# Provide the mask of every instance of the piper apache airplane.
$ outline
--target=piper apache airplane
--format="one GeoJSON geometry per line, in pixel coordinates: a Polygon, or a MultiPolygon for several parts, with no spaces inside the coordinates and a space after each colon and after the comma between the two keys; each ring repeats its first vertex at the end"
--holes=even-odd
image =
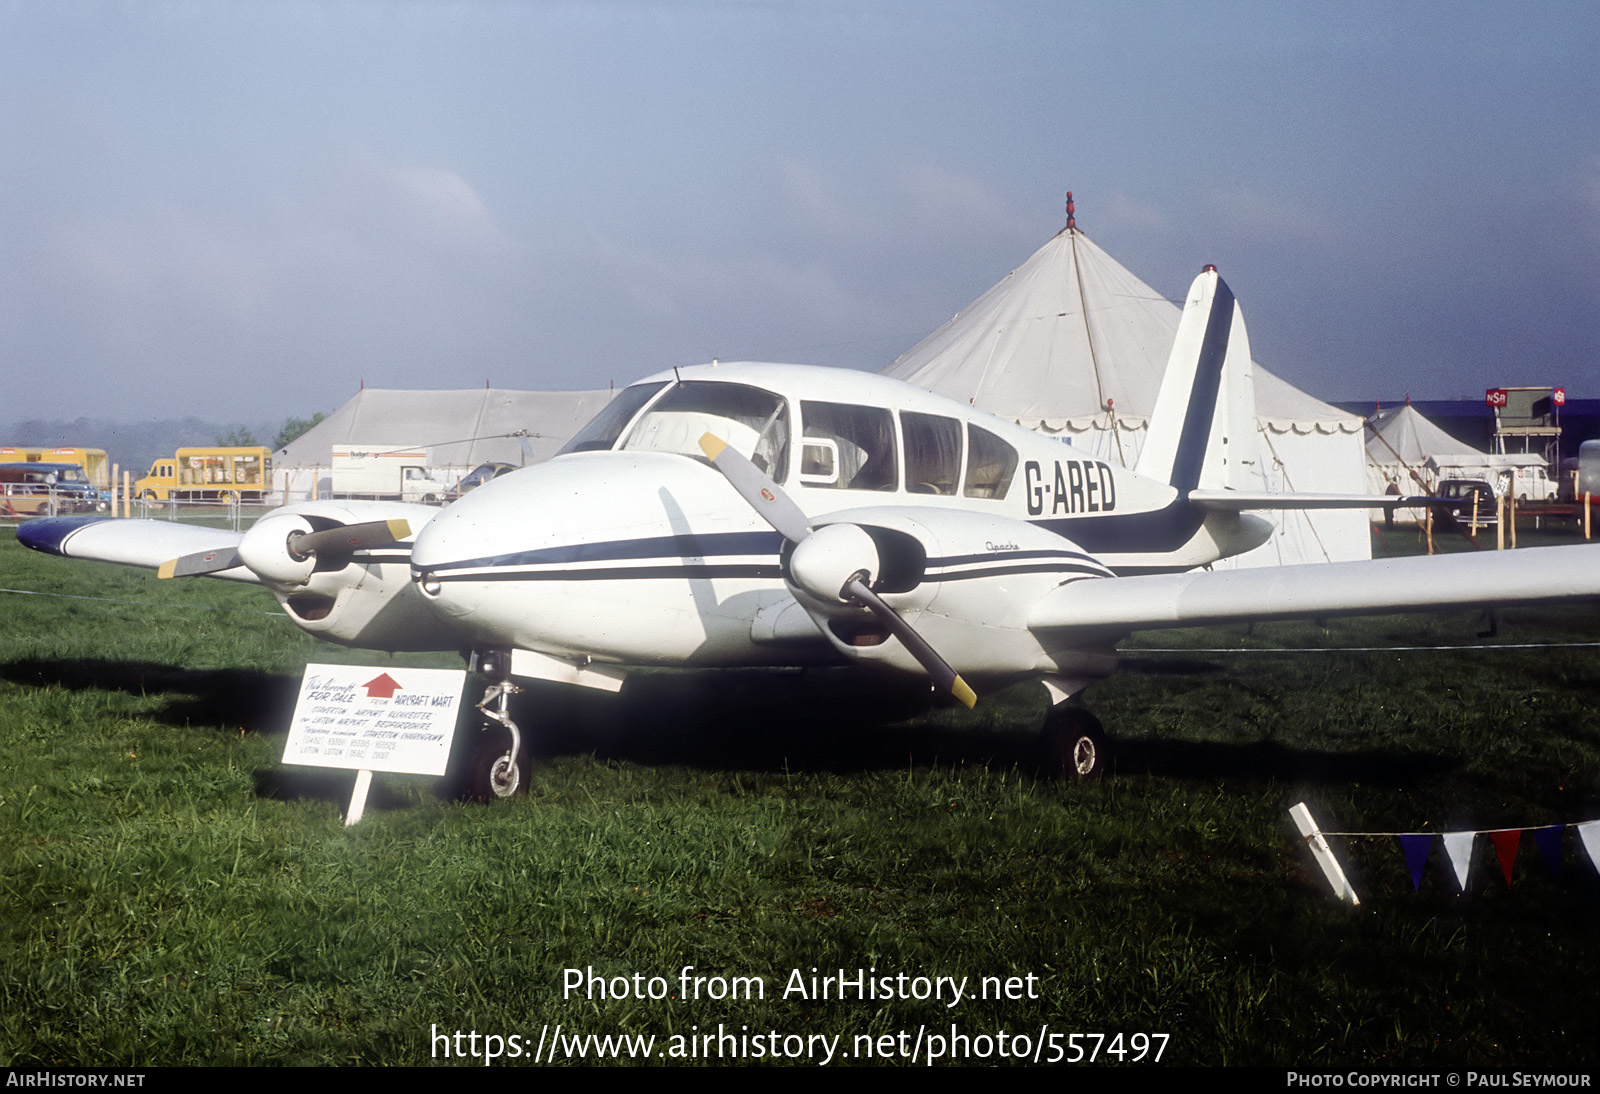
{"type": "Polygon", "coordinates": [[[460,650],[491,683],[478,709],[510,733],[509,745],[490,733],[477,761],[479,793],[509,795],[526,783],[525,743],[506,703],[516,677],[617,690],[626,666],[773,666],[857,664],[929,676],[940,690],[971,706],[978,691],[1036,676],[1055,700],[1044,731],[1052,761],[1081,778],[1100,773],[1108,756],[1101,726],[1075,697],[1117,667],[1116,642],[1140,629],[1600,596],[1600,556],[1587,547],[1222,571],[1195,569],[1263,544],[1274,526],[1251,510],[1419,503],[1417,498],[1271,494],[1249,491],[1256,425],[1248,338],[1234,296],[1210,266],[1191,287],[1137,468],[1131,472],[979,411],[879,375],[795,365],[715,364],[656,374],[625,389],[553,459],[491,480],[446,508],[334,500],[285,505],[240,535],[159,521],[74,517],[29,521],[18,534],[28,547],[61,555],[160,568],[162,576],[207,575],[265,585],[297,626],[332,643],[384,650],[460,650]]]}

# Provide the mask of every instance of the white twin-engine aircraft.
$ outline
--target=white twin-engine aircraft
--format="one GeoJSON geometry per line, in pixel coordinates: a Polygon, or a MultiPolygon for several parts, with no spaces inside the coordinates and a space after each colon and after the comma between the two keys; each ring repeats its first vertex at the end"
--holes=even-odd
{"type": "Polygon", "coordinates": [[[979,691],[1029,676],[1043,679],[1056,705],[1044,728],[1052,762],[1081,777],[1099,773],[1108,753],[1098,722],[1072,698],[1117,667],[1116,642],[1137,629],[1600,596],[1600,555],[1587,546],[1213,572],[1194,569],[1263,544],[1273,525],[1248,510],[1414,503],[1417,499],[1263,494],[1244,490],[1257,427],[1247,335],[1233,295],[1210,266],[1192,285],[1141,456],[1132,474],[1012,424],[878,374],[790,365],[720,364],[664,372],[627,387],[553,459],[494,479],[447,507],[331,500],[285,505],[240,535],[158,521],[76,517],[28,521],[18,535],[28,547],[57,554],[160,568],[164,577],[203,574],[266,585],[298,626],[323,639],[361,648],[462,650],[492,684],[480,709],[511,732],[510,748],[494,733],[479,762],[482,790],[509,795],[526,781],[521,736],[505,705],[512,676],[617,690],[626,666],[780,666],[857,663],[930,676],[937,687],[971,706],[979,691]]]}

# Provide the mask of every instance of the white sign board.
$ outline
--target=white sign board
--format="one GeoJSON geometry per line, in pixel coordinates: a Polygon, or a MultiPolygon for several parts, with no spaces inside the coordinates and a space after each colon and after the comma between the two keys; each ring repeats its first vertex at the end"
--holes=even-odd
{"type": "Polygon", "coordinates": [[[283,758],[283,763],[362,770],[441,775],[446,770],[465,678],[465,670],[382,668],[363,666],[307,664],[283,758]]]}

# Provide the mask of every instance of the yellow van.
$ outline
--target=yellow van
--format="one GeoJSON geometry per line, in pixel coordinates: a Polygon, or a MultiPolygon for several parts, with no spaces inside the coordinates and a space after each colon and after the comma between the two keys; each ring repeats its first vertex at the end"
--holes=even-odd
{"type": "Polygon", "coordinates": [[[189,500],[260,501],[271,486],[271,468],[270,449],[263,447],[235,448],[225,447],[179,448],[174,457],[159,459],[152,465],[149,474],[134,482],[133,491],[136,497],[161,501],[172,499],[189,500]]]}

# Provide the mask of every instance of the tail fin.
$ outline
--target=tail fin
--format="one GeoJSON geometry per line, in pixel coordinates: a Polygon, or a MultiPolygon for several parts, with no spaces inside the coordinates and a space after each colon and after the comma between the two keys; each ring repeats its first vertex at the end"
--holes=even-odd
{"type": "Polygon", "coordinates": [[[1257,426],[1250,350],[1242,314],[1232,293],[1213,268],[1209,267],[1192,283],[1136,469],[1138,474],[1169,483],[1184,493],[1194,490],[1260,489],[1246,464],[1254,459],[1257,426]]]}

